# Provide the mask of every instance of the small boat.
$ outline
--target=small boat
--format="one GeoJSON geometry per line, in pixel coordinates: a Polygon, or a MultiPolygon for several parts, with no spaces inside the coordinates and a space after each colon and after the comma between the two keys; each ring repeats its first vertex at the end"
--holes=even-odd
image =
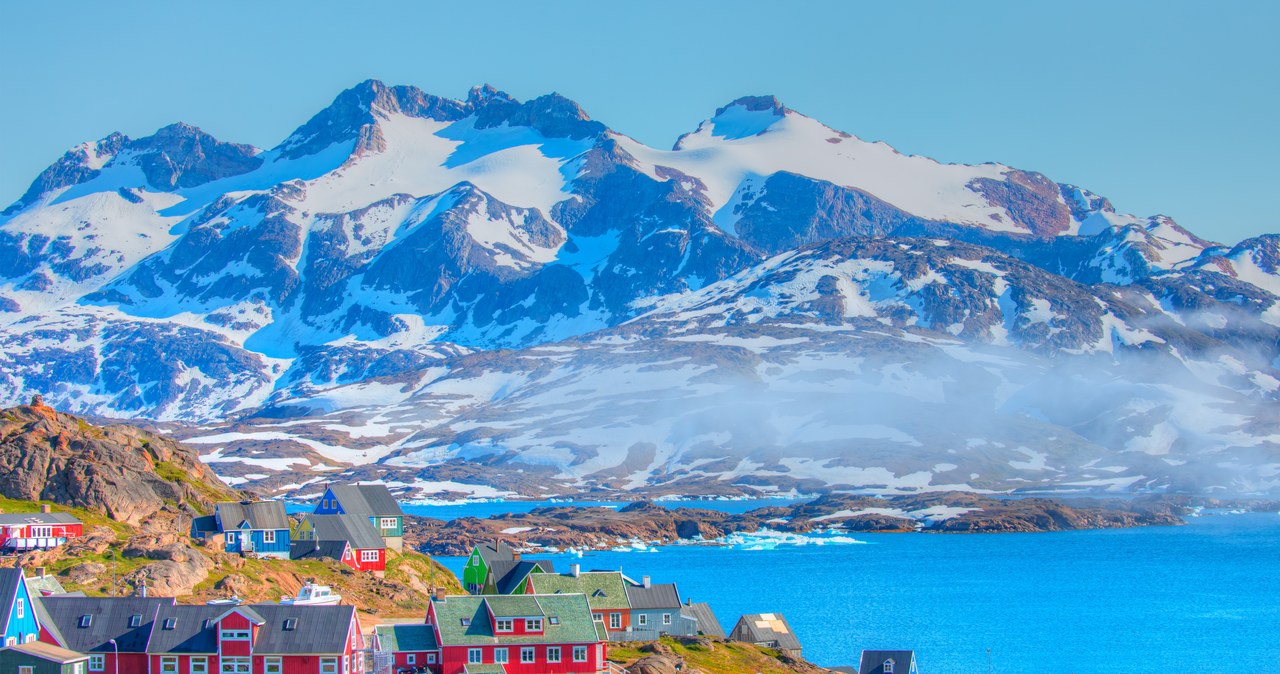
{"type": "Polygon", "coordinates": [[[227,598],[217,599],[210,600],[206,602],[207,605],[216,606],[236,606],[244,603],[242,599],[235,595],[233,595],[227,598]]]}
{"type": "Polygon", "coordinates": [[[340,602],[341,596],[333,591],[329,586],[307,583],[301,588],[296,597],[282,597],[279,603],[285,605],[335,605],[340,602]]]}

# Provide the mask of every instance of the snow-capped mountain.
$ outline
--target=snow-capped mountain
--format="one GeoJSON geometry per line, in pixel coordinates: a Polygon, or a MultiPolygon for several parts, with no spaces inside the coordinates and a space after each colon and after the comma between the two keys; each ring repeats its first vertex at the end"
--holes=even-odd
{"type": "Polygon", "coordinates": [[[1099,487],[1266,491],[1280,486],[1280,435],[1272,410],[1280,383],[1280,255],[1275,235],[1226,246],[1199,238],[1167,218],[1120,215],[1103,196],[1010,166],[943,164],[828,128],[766,96],[730,102],[667,150],[653,149],[605,126],[557,93],[522,102],[486,86],[457,101],[370,80],[347,91],[269,151],[221,141],[182,123],[137,140],[117,134],[75,147],[42,174],[0,218],[0,396],[11,402],[37,392],[68,411],[174,423],[227,475],[281,489],[304,489],[297,468],[383,473],[412,484],[479,493],[601,487],[676,490],[766,488],[1099,487]]]}

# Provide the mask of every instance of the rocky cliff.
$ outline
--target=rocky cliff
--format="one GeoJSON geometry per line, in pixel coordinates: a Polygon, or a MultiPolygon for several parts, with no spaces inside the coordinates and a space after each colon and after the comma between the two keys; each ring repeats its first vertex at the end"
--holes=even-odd
{"type": "Polygon", "coordinates": [[[166,508],[171,512],[209,513],[214,501],[237,499],[237,494],[222,482],[192,449],[170,439],[127,425],[96,426],[81,418],[54,410],[36,396],[31,404],[0,410],[0,497],[30,501],[50,501],[95,512],[124,523],[138,524],[166,508]]]}

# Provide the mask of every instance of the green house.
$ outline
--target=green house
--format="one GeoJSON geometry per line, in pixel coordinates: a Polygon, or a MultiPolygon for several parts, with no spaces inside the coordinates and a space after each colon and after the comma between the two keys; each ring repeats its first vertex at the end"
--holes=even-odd
{"type": "Polygon", "coordinates": [[[0,650],[0,672],[16,674],[87,674],[88,656],[53,645],[42,642],[31,642],[9,646],[0,650]]]}
{"type": "Polygon", "coordinates": [[[464,567],[462,577],[464,588],[472,595],[498,595],[525,594],[528,590],[528,579],[533,574],[554,573],[554,568],[550,560],[521,560],[521,554],[504,542],[496,541],[492,543],[483,543],[474,547],[464,567]]]}

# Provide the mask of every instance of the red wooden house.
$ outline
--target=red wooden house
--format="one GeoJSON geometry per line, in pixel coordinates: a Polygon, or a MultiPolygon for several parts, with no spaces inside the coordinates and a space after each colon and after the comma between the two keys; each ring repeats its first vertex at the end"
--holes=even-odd
{"type": "Polygon", "coordinates": [[[353,606],[293,606],[273,604],[238,606],[176,605],[171,598],[117,598],[43,597],[49,629],[43,630],[41,639],[90,656],[88,672],[116,672],[117,658],[120,672],[168,674],[360,674],[364,671],[363,638],[353,606]]]}
{"type": "Polygon", "coordinates": [[[605,668],[607,636],[603,625],[593,620],[586,596],[581,594],[538,595],[438,596],[429,603],[425,624],[431,634],[379,630],[379,651],[392,653],[398,665],[407,665],[411,654],[415,665],[428,667],[434,674],[463,674],[468,671],[502,671],[508,674],[593,674],[605,668]],[[394,635],[392,639],[384,639],[384,634],[394,635]]]}
{"type": "Polygon", "coordinates": [[[79,537],[83,534],[83,525],[78,519],[67,513],[52,513],[47,505],[42,507],[41,513],[24,513],[0,514],[0,552],[20,552],[49,549],[62,545],[69,539],[79,537]]]}
{"type": "Polygon", "coordinates": [[[307,515],[298,530],[296,540],[291,544],[290,559],[321,558],[336,559],[355,570],[372,572],[380,576],[385,570],[387,555],[386,543],[366,516],[345,515],[307,515]]]}

